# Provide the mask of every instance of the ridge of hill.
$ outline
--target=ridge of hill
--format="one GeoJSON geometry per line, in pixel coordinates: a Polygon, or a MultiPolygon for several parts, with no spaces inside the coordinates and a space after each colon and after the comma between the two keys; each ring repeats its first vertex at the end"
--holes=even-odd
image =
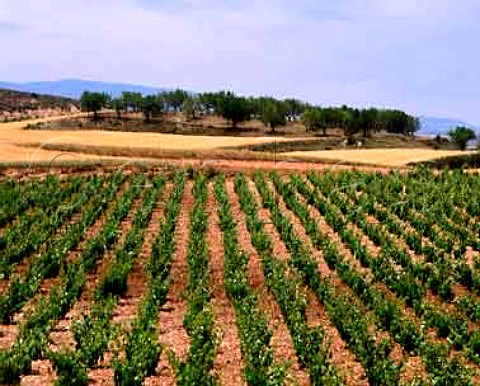
{"type": "Polygon", "coordinates": [[[155,94],[167,90],[166,88],[162,88],[122,83],[112,83],[86,80],[76,79],[65,79],[56,81],[41,81],[22,83],[16,83],[0,82],[0,88],[4,88],[35,93],[56,95],[69,98],[78,99],[84,91],[97,92],[105,92],[115,97],[119,96],[123,91],[138,92],[145,94],[155,94]]]}

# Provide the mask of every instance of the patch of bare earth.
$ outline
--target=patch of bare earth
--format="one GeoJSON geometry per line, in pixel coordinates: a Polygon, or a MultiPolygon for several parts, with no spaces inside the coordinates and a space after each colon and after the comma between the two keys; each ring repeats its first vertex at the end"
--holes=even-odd
{"type": "Polygon", "coordinates": [[[260,309],[267,315],[268,319],[269,327],[273,334],[270,344],[273,349],[276,363],[290,363],[289,375],[294,385],[310,385],[308,373],[300,367],[294,347],[293,341],[286,324],[280,308],[274,297],[268,290],[263,273],[261,260],[256,250],[252,244],[251,237],[246,225],[246,219],[238,201],[238,197],[235,192],[232,179],[226,182],[226,187],[230,200],[232,212],[237,223],[239,245],[250,257],[248,269],[250,284],[255,291],[258,291],[260,309]]]}
{"type": "Polygon", "coordinates": [[[474,269],[475,265],[475,262],[480,259],[480,252],[475,250],[470,246],[468,246],[466,250],[465,257],[465,263],[471,268],[469,269],[474,269]]]}
{"type": "Polygon", "coordinates": [[[188,280],[188,269],[187,256],[189,237],[189,227],[190,221],[189,217],[194,203],[192,192],[193,185],[192,181],[188,181],[186,185],[181,204],[181,209],[177,226],[175,231],[176,245],[176,250],[173,257],[170,275],[170,286],[166,303],[161,307],[158,318],[158,324],[160,332],[159,341],[163,348],[161,356],[157,366],[155,376],[149,377],[144,384],[149,385],[160,385],[170,386],[176,384],[174,370],[169,362],[167,351],[171,351],[181,360],[185,359],[189,349],[189,338],[187,333],[183,326],[183,319],[187,309],[187,304],[185,296],[188,280]]]}
{"type": "Polygon", "coordinates": [[[209,241],[210,263],[212,294],[211,302],[213,306],[216,327],[220,333],[220,341],[214,364],[214,368],[219,377],[220,383],[224,386],[229,386],[246,385],[243,375],[243,363],[238,331],[236,324],[235,311],[226,294],[224,284],[224,252],[222,234],[219,224],[220,221],[211,184],[210,183],[209,188],[206,210],[209,216],[207,234],[207,240],[209,241]]]}
{"type": "Polygon", "coordinates": [[[53,385],[55,381],[55,373],[51,364],[49,361],[40,360],[32,362],[32,372],[30,375],[22,376],[20,382],[20,386],[38,386],[53,385]]]}

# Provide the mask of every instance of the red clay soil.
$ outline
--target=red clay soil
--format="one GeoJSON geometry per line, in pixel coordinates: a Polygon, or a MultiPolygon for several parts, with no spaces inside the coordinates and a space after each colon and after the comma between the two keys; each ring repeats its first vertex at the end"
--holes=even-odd
{"type": "Polygon", "coordinates": [[[268,291],[263,274],[262,266],[260,258],[255,248],[253,247],[249,231],[246,226],[246,219],[244,214],[241,210],[238,198],[234,190],[233,181],[229,180],[226,183],[226,187],[230,200],[232,212],[236,214],[236,218],[238,233],[238,240],[240,248],[250,255],[249,268],[249,272],[250,284],[254,290],[258,291],[260,309],[267,315],[270,329],[273,335],[270,343],[273,349],[276,363],[290,363],[289,374],[293,384],[306,386],[310,384],[309,375],[304,369],[301,369],[295,351],[292,338],[287,327],[280,308],[273,295],[268,291]]]}
{"type": "Polygon", "coordinates": [[[32,372],[30,375],[22,376],[20,382],[20,386],[38,386],[53,385],[55,381],[55,373],[50,362],[46,360],[37,360],[32,362],[32,372]]]}
{"type": "Polygon", "coordinates": [[[397,168],[367,165],[352,165],[312,162],[305,162],[293,160],[287,161],[281,161],[277,162],[268,160],[239,160],[221,159],[203,160],[191,158],[173,159],[175,158],[162,158],[158,162],[179,166],[185,166],[190,165],[198,167],[206,167],[226,172],[251,172],[257,170],[267,170],[290,171],[304,172],[310,170],[319,172],[328,171],[334,172],[344,170],[352,170],[378,172],[386,174],[394,170],[408,170],[405,168],[397,168]]]}
{"type": "MultiPolygon", "coordinates": [[[[304,172],[310,170],[319,172],[328,171],[355,170],[369,172],[378,172],[386,174],[394,170],[408,170],[408,167],[396,168],[384,166],[366,165],[351,165],[315,162],[308,162],[292,160],[275,162],[274,160],[244,160],[224,159],[220,157],[217,159],[204,159],[184,157],[179,158],[171,157],[163,157],[155,160],[152,166],[153,169],[164,169],[170,167],[184,167],[193,166],[197,168],[210,168],[221,171],[228,172],[251,172],[257,170],[267,170],[290,171],[304,172]]],[[[118,169],[120,166],[125,173],[140,169],[133,164],[123,165],[97,165],[88,166],[84,171],[81,167],[71,166],[55,166],[49,169],[45,166],[37,165],[27,168],[12,167],[0,171],[0,180],[3,178],[14,178],[23,180],[33,178],[43,178],[47,176],[46,169],[50,175],[67,176],[73,174],[83,174],[87,175],[95,173],[106,173],[118,169]]]]}
{"type": "Polygon", "coordinates": [[[224,253],[222,233],[219,224],[218,206],[216,205],[211,183],[208,190],[208,196],[206,210],[209,215],[207,233],[207,239],[209,243],[212,298],[211,300],[215,317],[215,326],[220,333],[220,340],[217,353],[214,364],[215,372],[223,386],[229,386],[246,385],[243,375],[243,362],[238,331],[236,323],[235,311],[226,294],[224,284],[224,253]]]}
{"type": "Polygon", "coordinates": [[[175,231],[176,243],[176,250],[173,257],[170,275],[171,281],[166,303],[164,304],[159,313],[158,324],[160,331],[159,341],[164,349],[160,358],[156,371],[156,375],[147,379],[145,385],[176,385],[174,371],[169,362],[166,351],[171,351],[181,360],[185,359],[189,349],[190,344],[188,335],[183,326],[183,319],[187,309],[187,303],[185,297],[188,280],[188,269],[187,256],[189,237],[189,227],[190,221],[189,217],[193,206],[194,200],[192,193],[193,183],[189,180],[186,185],[181,204],[181,209],[177,226],[175,231]]]}
{"type": "Polygon", "coordinates": [[[479,259],[480,255],[480,252],[475,250],[470,246],[468,246],[466,250],[465,257],[465,263],[472,269],[474,269],[475,263],[475,261],[479,259]]]}

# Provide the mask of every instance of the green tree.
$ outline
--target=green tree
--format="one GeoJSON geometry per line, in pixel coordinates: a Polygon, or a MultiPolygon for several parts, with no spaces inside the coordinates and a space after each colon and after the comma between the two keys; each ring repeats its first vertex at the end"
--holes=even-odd
{"type": "Polygon", "coordinates": [[[283,100],[283,103],[285,108],[285,112],[287,116],[291,120],[293,120],[298,117],[305,112],[307,106],[305,102],[296,99],[290,98],[286,98],[288,99],[283,100]]]}
{"type": "Polygon", "coordinates": [[[163,92],[162,95],[166,104],[170,107],[174,109],[175,112],[180,111],[182,106],[184,102],[189,96],[189,95],[186,91],[179,89],[175,89],[177,90],[163,92]]]}
{"type": "Polygon", "coordinates": [[[139,112],[142,110],[143,95],[141,93],[135,92],[122,92],[121,100],[123,101],[124,108],[124,111],[128,111],[139,112]]]}
{"type": "Polygon", "coordinates": [[[120,97],[119,97],[111,100],[111,106],[116,112],[118,120],[119,119],[121,118],[121,113],[123,110],[124,106],[124,102],[122,98],[120,97]]]}
{"type": "Polygon", "coordinates": [[[163,110],[163,100],[161,96],[157,95],[148,95],[143,98],[142,109],[146,122],[149,123],[154,115],[161,113],[163,110]]]}
{"type": "Polygon", "coordinates": [[[347,112],[346,115],[346,119],[344,128],[344,132],[346,136],[351,137],[356,134],[361,130],[361,122],[360,118],[361,114],[360,110],[356,109],[350,109],[352,110],[343,109],[347,112]]]}
{"type": "Polygon", "coordinates": [[[109,102],[110,98],[108,94],[104,93],[94,92],[90,92],[86,91],[82,93],[80,100],[82,111],[85,111],[89,113],[93,112],[94,116],[93,119],[98,121],[98,111],[107,106],[109,102]]]}
{"type": "Polygon", "coordinates": [[[449,131],[448,134],[452,140],[461,150],[465,150],[468,142],[475,139],[476,135],[474,131],[470,128],[461,126],[457,126],[457,127],[449,131]]]}
{"type": "Polygon", "coordinates": [[[286,123],[286,114],[284,105],[281,102],[277,101],[273,99],[268,100],[264,105],[263,110],[261,117],[262,122],[274,132],[276,127],[280,126],[284,126],[286,123]]]}
{"type": "Polygon", "coordinates": [[[326,128],[324,116],[322,109],[317,107],[310,107],[305,110],[302,116],[302,122],[305,126],[307,131],[312,131],[316,132],[323,129],[323,134],[326,135],[326,128]]]}
{"type": "Polygon", "coordinates": [[[378,114],[378,110],[373,108],[362,110],[359,112],[358,121],[359,119],[358,126],[362,132],[364,138],[368,137],[371,133],[376,127],[377,120],[378,114]]]}
{"type": "Polygon", "coordinates": [[[239,123],[249,120],[252,110],[246,98],[241,97],[237,96],[231,92],[225,93],[220,93],[217,97],[216,105],[217,103],[216,111],[225,119],[231,122],[232,128],[236,129],[239,123]]]}
{"type": "Polygon", "coordinates": [[[377,126],[382,130],[392,133],[407,135],[412,135],[420,129],[420,123],[419,119],[409,115],[402,111],[398,110],[378,110],[377,122],[377,126]]]}
{"type": "Polygon", "coordinates": [[[196,118],[196,113],[198,113],[201,109],[201,105],[198,98],[193,96],[188,96],[183,102],[182,107],[182,111],[184,114],[187,120],[190,119],[195,120],[196,118]]]}
{"type": "Polygon", "coordinates": [[[199,102],[202,106],[206,113],[208,113],[208,114],[213,112],[219,114],[218,109],[218,102],[220,93],[206,92],[207,93],[202,93],[198,95],[198,98],[199,102]]]}

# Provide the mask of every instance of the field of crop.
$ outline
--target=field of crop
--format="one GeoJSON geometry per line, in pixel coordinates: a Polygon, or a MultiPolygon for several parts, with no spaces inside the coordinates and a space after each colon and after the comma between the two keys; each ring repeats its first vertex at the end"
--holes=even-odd
{"type": "MultiPolygon", "coordinates": [[[[51,162],[58,165],[63,161],[90,161],[102,164],[103,160],[124,161],[136,161],[154,163],[164,159],[180,159],[184,158],[206,160],[212,159],[235,160],[285,160],[306,161],[320,163],[341,163],[396,167],[401,167],[411,163],[470,153],[453,150],[434,150],[428,147],[420,148],[402,147],[402,142],[398,143],[399,148],[391,148],[392,144],[384,143],[388,148],[345,150],[316,150],[280,152],[276,158],[273,151],[280,143],[290,143],[294,149],[296,143],[303,143],[302,147],[317,143],[314,137],[298,137],[266,136],[254,137],[168,134],[145,132],[117,132],[102,130],[43,130],[25,129],[28,124],[32,125],[48,121],[57,121],[65,117],[52,117],[18,122],[0,123],[0,163],[20,163],[51,162]],[[247,149],[265,147],[268,151],[251,151],[247,149]]],[[[69,115],[68,118],[83,117],[83,113],[69,115]]]]}
{"type": "Polygon", "coordinates": [[[422,148],[377,148],[375,149],[336,150],[322,151],[296,151],[283,153],[284,156],[290,156],[296,158],[313,160],[317,159],[339,161],[354,163],[360,163],[394,167],[399,167],[404,166],[410,163],[415,163],[447,157],[475,154],[477,152],[471,151],[449,150],[438,150],[422,148]]]}
{"type": "Polygon", "coordinates": [[[435,174],[427,170],[385,174],[350,171],[299,174],[271,172],[228,175],[201,172],[189,171],[107,172],[90,176],[78,174],[18,181],[11,179],[0,180],[0,384],[45,385],[284,385],[480,385],[480,174],[455,172],[435,174]]]}

